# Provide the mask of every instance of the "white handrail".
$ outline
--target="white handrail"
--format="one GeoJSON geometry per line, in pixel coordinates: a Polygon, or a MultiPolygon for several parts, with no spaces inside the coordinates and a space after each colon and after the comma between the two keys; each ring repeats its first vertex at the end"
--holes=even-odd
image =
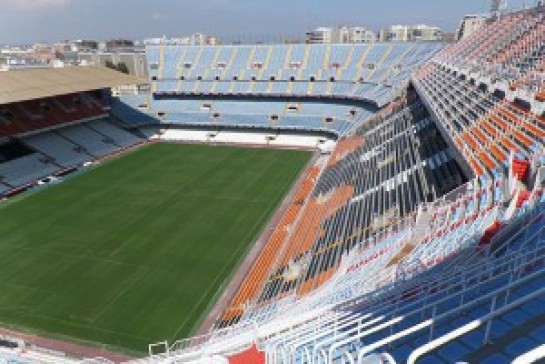
{"type": "Polygon", "coordinates": [[[542,288],[497,310],[467,324],[440,337],[418,348],[411,353],[407,361],[407,364],[415,364],[418,359],[443,345],[468,333],[480,327],[484,323],[493,319],[533,299],[545,294],[545,288],[542,288]]]}
{"type": "Polygon", "coordinates": [[[527,364],[534,363],[541,359],[545,358],[545,344],[544,344],[516,358],[515,359],[512,363],[513,364],[527,364]]]}

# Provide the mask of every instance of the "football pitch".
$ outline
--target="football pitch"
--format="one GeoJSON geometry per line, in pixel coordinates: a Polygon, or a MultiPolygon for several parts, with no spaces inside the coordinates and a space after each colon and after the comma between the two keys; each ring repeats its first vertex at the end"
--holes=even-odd
{"type": "Polygon", "coordinates": [[[148,343],[184,338],[194,333],[224,286],[311,157],[310,152],[194,145],[155,144],[110,161],[55,186],[19,197],[0,206],[0,326],[60,339],[94,345],[131,353],[146,353],[148,343]]]}

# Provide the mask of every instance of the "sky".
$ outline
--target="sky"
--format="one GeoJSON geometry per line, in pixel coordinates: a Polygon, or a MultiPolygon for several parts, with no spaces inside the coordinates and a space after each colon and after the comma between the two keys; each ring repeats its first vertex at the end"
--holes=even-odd
{"type": "MultiPolygon", "coordinates": [[[[67,39],[95,39],[102,40],[114,38],[142,39],[148,37],[174,37],[198,32],[216,35],[222,38],[249,40],[268,37],[279,38],[284,35],[304,35],[305,31],[317,26],[331,26],[343,24],[358,25],[377,30],[388,25],[422,23],[439,26],[445,31],[454,31],[464,14],[483,13],[489,10],[489,0],[251,0],[0,0],[0,44],[28,44],[42,41],[49,42],[67,39]]],[[[524,0],[509,0],[509,8],[519,8],[523,6],[524,0]]],[[[530,4],[534,0],[525,0],[530,4]]]]}

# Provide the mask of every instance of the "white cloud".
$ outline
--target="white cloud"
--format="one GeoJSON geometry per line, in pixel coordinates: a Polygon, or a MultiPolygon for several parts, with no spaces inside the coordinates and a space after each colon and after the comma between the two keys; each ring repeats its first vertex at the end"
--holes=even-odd
{"type": "Polygon", "coordinates": [[[0,6],[12,8],[16,10],[29,11],[44,10],[56,8],[61,8],[66,6],[70,4],[74,0],[0,0],[0,6]]]}

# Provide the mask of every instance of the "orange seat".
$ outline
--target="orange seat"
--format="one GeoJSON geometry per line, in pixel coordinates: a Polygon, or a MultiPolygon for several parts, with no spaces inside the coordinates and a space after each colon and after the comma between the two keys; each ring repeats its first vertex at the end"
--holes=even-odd
{"type": "Polygon", "coordinates": [[[540,139],[545,137],[545,132],[542,130],[541,130],[534,125],[528,122],[525,122],[524,124],[525,128],[532,132],[532,134],[533,134],[539,138],[541,138],[540,139]]]}
{"type": "Polygon", "coordinates": [[[505,131],[506,129],[507,131],[507,124],[497,116],[495,115],[491,115],[490,118],[496,125],[505,131]]]}
{"type": "Polygon", "coordinates": [[[497,146],[494,145],[490,146],[490,149],[495,158],[502,162],[506,161],[507,159],[506,155],[497,147],[497,146]]]}
{"type": "Polygon", "coordinates": [[[472,149],[475,150],[477,149],[477,143],[470,134],[466,133],[465,132],[464,137],[463,135],[464,139],[469,146],[471,146],[472,149]]]}
{"type": "Polygon", "coordinates": [[[483,120],[483,128],[494,138],[496,138],[498,134],[498,133],[494,128],[493,126],[489,124],[489,122],[485,120],[484,122],[483,120]]]}
{"type": "Polygon", "coordinates": [[[514,131],[513,134],[515,137],[525,145],[528,147],[529,147],[534,144],[533,143],[531,140],[520,132],[518,131],[514,131]]]}
{"type": "Polygon", "coordinates": [[[493,169],[496,167],[495,164],[489,156],[488,153],[483,151],[484,152],[479,153],[479,155],[478,155],[480,159],[485,165],[488,169],[493,169]]]}
{"type": "Polygon", "coordinates": [[[474,128],[473,131],[479,140],[480,142],[485,143],[487,142],[487,138],[485,136],[478,128],[474,128]]]}

